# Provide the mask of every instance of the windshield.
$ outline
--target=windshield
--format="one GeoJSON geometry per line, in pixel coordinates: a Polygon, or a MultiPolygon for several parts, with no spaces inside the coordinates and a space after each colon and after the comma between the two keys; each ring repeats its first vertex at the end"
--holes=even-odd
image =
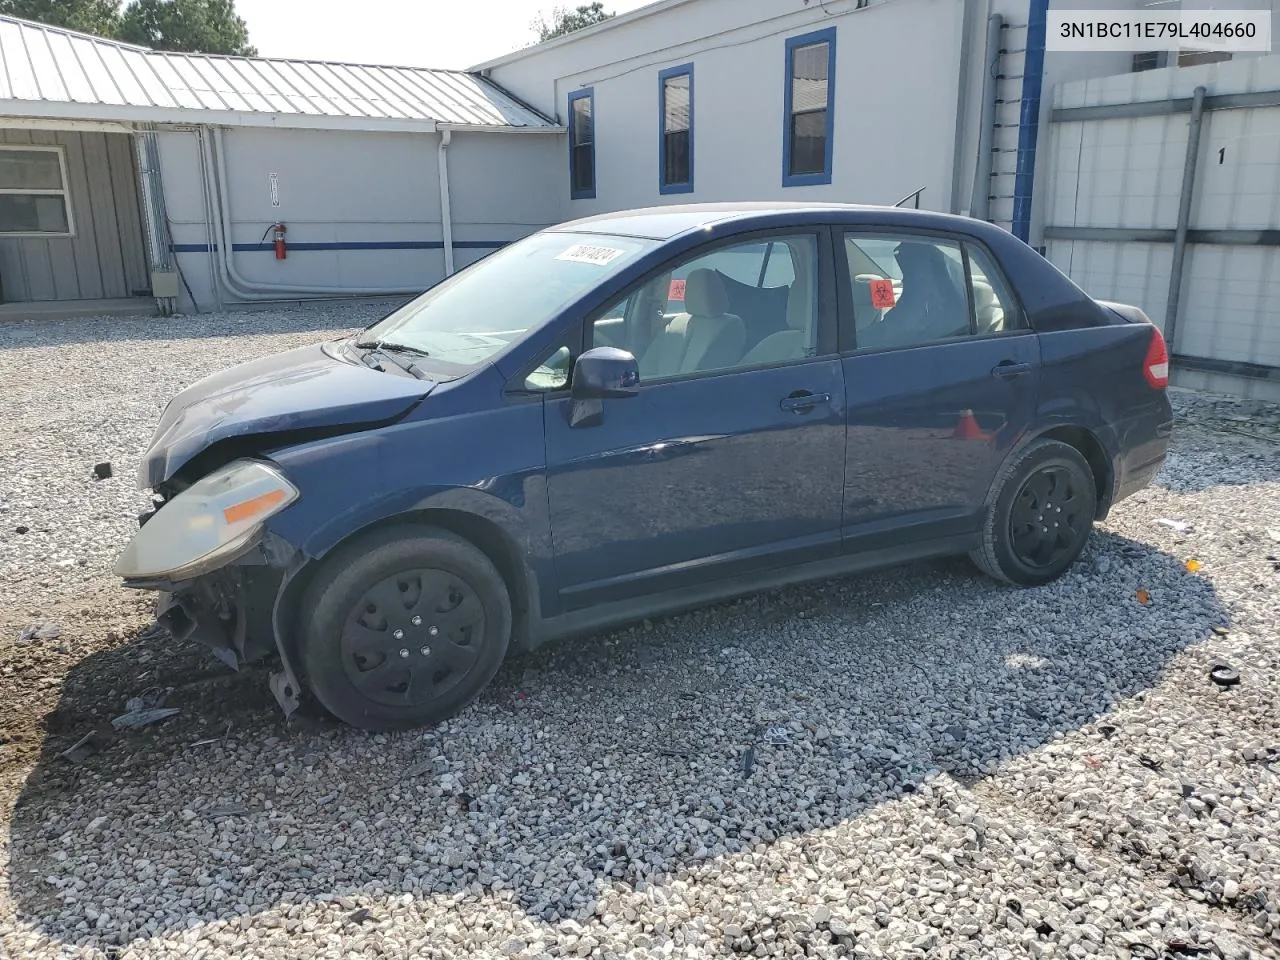
{"type": "Polygon", "coordinates": [[[624,237],[541,232],[502,249],[427,291],[356,337],[360,345],[380,343],[386,347],[412,350],[422,367],[438,363],[453,367],[473,368],[484,363],[513,342],[549,321],[556,313],[658,245],[655,241],[624,237]]]}

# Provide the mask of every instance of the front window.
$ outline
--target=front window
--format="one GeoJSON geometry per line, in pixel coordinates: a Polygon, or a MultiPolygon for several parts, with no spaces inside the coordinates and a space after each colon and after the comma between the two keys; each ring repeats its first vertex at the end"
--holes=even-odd
{"type": "Polygon", "coordinates": [[[834,28],[788,40],[787,46],[787,69],[784,186],[794,186],[831,183],[832,173],[833,100],[836,40],[834,28]]]}
{"type": "Polygon", "coordinates": [[[691,64],[666,70],[660,73],[661,110],[660,191],[664,194],[693,192],[693,68],[691,64]]]}
{"type": "Polygon", "coordinates": [[[593,199],[596,194],[594,117],[594,96],[591,88],[569,94],[569,123],[571,194],[572,199],[593,199]]]}
{"type": "Polygon", "coordinates": [[[459,376],[486,362],[513,343],[552,320],[558,313],[658,245],[656,241],[622,237],[566,233],[539,233],[500,250],[432,288],[359,335],[359,342],[405,346],[421,356],[417,366],[434,374],[459,376]]]}

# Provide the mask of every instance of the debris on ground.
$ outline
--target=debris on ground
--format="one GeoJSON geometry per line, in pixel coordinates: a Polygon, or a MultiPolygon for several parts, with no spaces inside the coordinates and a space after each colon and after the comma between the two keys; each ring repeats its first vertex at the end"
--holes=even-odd
{"type": "Polygon", "coordinates": [[[1185,521],[1165,518],[1160,518],[1155,522],[1161,525],[1168,527],[1179,533],[1185,533],[1190,532],[1192,528],[1190,524],[1186,523],[1185,521]]]}
{"type": "Polygon", "coordinates": [[[101,730],[94,730],[84,735],[70,747],[61,752],[61,756],[70,762],[78,764],[82,763],[103,750],[108,744],[108,739],[101,730]]]}
{"type": "Polygon", "coordinates": [[[113,474],[112,464],[109,462],[101,462],[96,464],[93,469],[94,476],[98,480],[103,480],[111,478],[113,474]]]}
{"type": "Polygon", "coordinates": [[[117,730],[136,730],[162,721],[180,713],[179,708],[149,708],[145,709],[134,710],[113,719],[110,724],[117,730]]]}
{"type": "Polygon", "coordinates": [[[1210,672],[1210,679],[1216,684],[1221,687],[1230,687],[1240,684],[1240,677],[1237,670],[1228,665],[1221,664],[1213,667],[1210,672]]]}
{"type": "Polygon", "coordinates": [[[39,641],[56,639],[62,635],[62,628],[57,623],[47,622],[42,624],[32,625],[22,629],[17,636],[17,643],[24,644],[39,641]]]}

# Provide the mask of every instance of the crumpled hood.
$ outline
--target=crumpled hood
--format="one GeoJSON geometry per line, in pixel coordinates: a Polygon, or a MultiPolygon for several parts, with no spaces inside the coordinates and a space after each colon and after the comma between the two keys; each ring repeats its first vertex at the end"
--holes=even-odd
{"type": "Polygon", "coordinates": [[[343,362],[328,355],[319,343],[268,356],[223,371],[199,381],[178,394],[165,409],[138,472],[139,487],[155,489],[206,448],[227,439],[302,430],[351,427],[393,420],[411,410],[436,384],[343,362]]]}

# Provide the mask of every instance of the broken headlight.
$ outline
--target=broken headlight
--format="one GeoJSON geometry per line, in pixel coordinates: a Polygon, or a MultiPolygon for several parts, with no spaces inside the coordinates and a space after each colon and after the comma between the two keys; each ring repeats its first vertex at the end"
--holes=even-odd
{"type": "Polygon", "coordinates": [[[175,581],[189,579],[217,568],[250,546],[261,532],[263,521],[296,501],[299,492],[277,469],[260,461],[238,460],[206,476],[167,502],[138,532],[118,560],[114,568],[117,575],[127,579],[165,579],[175,581]]]}

